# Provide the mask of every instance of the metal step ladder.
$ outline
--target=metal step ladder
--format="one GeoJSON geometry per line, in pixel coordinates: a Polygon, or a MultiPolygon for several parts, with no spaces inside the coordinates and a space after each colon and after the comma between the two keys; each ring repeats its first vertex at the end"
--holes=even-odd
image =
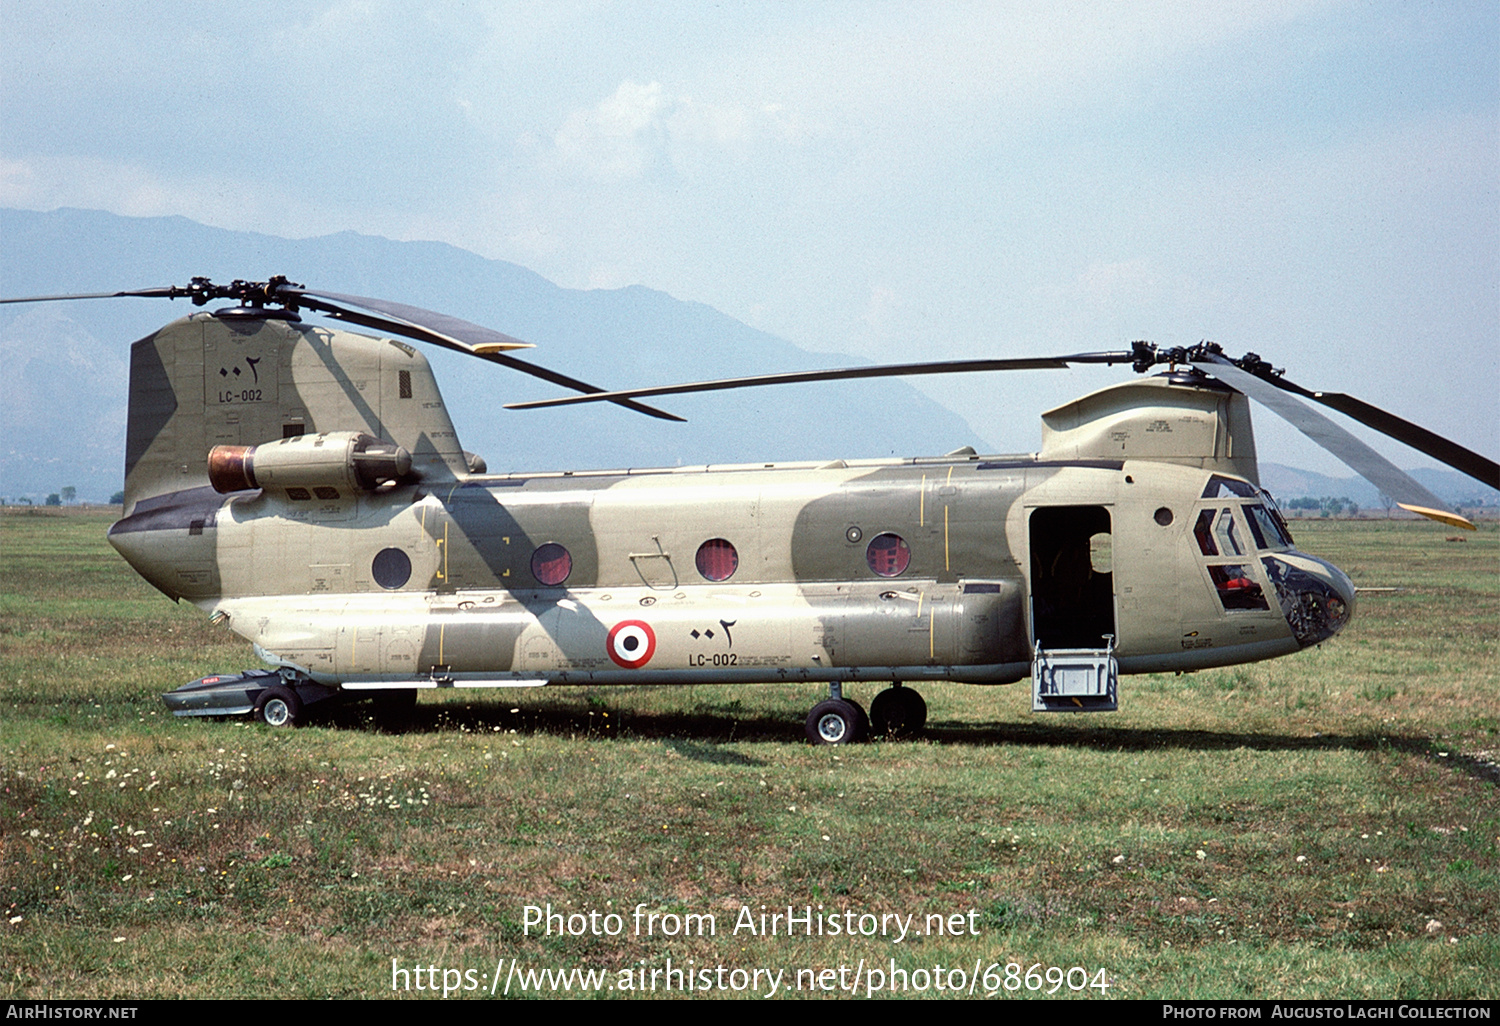
{"type": "Polygon", "coordinates": [[[1105,647],[1098,649],[1045,649],[1040,638],[1035,643],[1032,669],[1033,691],[1033,712],[1055,711],[1060,712],[1112,711],[1118,710],[1118,664],[1114,654],[1115,635],[1104,635],[1105,647]]]}

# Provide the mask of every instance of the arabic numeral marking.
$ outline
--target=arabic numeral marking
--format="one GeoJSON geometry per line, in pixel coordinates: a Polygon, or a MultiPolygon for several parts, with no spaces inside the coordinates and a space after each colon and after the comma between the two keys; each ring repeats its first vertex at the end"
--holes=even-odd
{"type": "Polygon", "coordinates": [[[1067,985],[1072,990],[1083,990],[1088,986],[1089,973],[1084,967],[1076,966],[1069,969],[1067,973],[1067,985]],[[1080,983],[1075,986],[1072,981],[1074,972],[1080,973],[1080,983]]]}
{"type": "Polygon", "coordinates": [[[1035,963],[1028,970],[1025,976],[1026,986],[1028,990],[1040,990],[1044,985],[1044,981],[1041,975],[1035,971],[1040,967],[1040,963],[1035,963]]]}
{"type": "Polygon", "coordinates": [[[1100,989],[1102,994],[1107,994],[1107,990],[1112,985],[1107,981],[1105,970],[1100,968],[1095,978],[1090,984],[1090,986],[1100,989]]]}
{"type": "Polygon", "coordinates": [[[1022,986],[1021,973],[1021,966],[1017,963],[1007,963],[1004,984],[1005,989],[1014,992],[1020,990],[1022,986]]]}

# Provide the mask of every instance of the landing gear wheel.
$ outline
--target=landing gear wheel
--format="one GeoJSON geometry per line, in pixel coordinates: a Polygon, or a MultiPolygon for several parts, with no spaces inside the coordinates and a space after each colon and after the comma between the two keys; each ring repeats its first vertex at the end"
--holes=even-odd
{"type": "Polygon", "coordinates": [[[874,736],[911,737],[920,734],[926,724],[927,710],[925,702],[919,692],[906,687],[894,686],[879,693],[872,702],[870,713],[871,724],[874,736]]]}
{"type": "Polygon", "coordinates": [[[276,686],[267,689],[259,696],[254,709],[255,715],[267,725],[273,727],[296,726],[301,718],[302,703],[294,691],[284,686],[276,686]]]}
{"type": "Polygon", "coordinates": [[[858,704],[849,700],[830,698],[819,703],[811,710],[806,721],[806,735],[811,743],[833,745],[854,743],[863,739],[868,729],[868,718],[858,704]]]}
{"type": "Polygon", "coordinates": [[[858,729],[854,741],[862,742],[869,738],[871,733],[871,721],[862,705],[853,699],[842,699],[853,707],[857,715],[858,723],[858,729]]]}

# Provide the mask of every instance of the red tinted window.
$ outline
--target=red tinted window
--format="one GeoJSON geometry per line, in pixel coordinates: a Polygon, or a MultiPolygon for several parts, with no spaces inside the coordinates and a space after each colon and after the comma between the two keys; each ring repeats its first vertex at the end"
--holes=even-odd
{"type": "Polygon", "coordinates": [[[531,570],[537,581],[546,586],[554,586],[561,585],[571,573],[571,555],[565,547],[556,543],[545,543],[534,552],[531,562],[531,570]]]}
{"type": "Polygon", "coordinates": [[[894,533],[883,533],[872,539],[867,548],[867,563],[872,571],[881,577],[895,577],[907,570],[910,560],[910,550],[904,539],[894,533]]]}
{"type": "Polygon", "coordinates": [[[1194,529],[1194,533],[1203,555],[1208,556],[1217,556],[1218,552],[1212,537],[1212,527],[1217,511],[1213,509],[1206,509],[1201,512],[1194,529]]]}
{"type": "Polygon", "coordinates": [[[696,555],[696,567],[701,576],[710,581],[724,581],[733,575],[738,565],[738,556],[735,547],[726,539],[711,539],[700,546],[696,555]]]}
{"type": "Polygon", "coordinates": [[[1268,604],[1260,585],[1251,578],[1249,570],[1243,565],[1210,565],[1208,569],[1222,604],[1226,611],[1241,610],[1268,610],[1268,604]]]}

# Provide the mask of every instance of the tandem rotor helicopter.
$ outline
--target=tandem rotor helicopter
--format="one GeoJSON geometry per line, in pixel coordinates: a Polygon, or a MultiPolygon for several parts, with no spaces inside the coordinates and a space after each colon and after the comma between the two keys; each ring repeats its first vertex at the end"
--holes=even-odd
{"type": "Polygon", "coordinates": [[[1129,349],[1041,358],[949,361],[770,375],[611,392],[513,356],[521,341],[456,318],[384,300],[311,290],[280,278],[3,302],[137,296],[232,304],[183,317],[132,345],[123,515],[108,539],[145,579],[172,599],[189,601],[251,642],[271,669],[202,679],[163,696],[179,715],[255,713],[271,726],[298,722],[306,706],[344,692],[373,692],[399,710],[422,689],[588,684],[807,683],[829,688],[805,721],[809,741],[834,744],[923,728],[926,705],[911,684],[928,679],[1003,685],[1031,676],[1035,711],[1099,711],[1117,708],[1119,674],[1194,670],[1273,658],[1323,642],[1347,624],[1356,603],[1350,578],[1328,562],[1298,551],[1272,498],[1260,489],[1247,396],[1269,406],[1409,510],[1461,527],[1474,525],[1302,400],[1325,405],[1500,489],[1497,463],[1348,395],[1304,390],[1253,354],[1231,360],[1214,344],[1168,349],[1137,341],[1129,349]],[[642,401],[687,392],[848,378],[1116,364],[1167,371],[1110,386],[1044,413],[1042,449],[1026,456],[983,456],[967,449],[931,458],[494,475],[461,446],[425,357],[401,338],[460,351],[578,393],[515,408],[607,401],[656,418],[682,419],[642,401]],[[890,682],[865,711],[841,691],[849,682],[890,682]],[[378,332],[378,337],[303,322],[304,310],[378,332]]]}

